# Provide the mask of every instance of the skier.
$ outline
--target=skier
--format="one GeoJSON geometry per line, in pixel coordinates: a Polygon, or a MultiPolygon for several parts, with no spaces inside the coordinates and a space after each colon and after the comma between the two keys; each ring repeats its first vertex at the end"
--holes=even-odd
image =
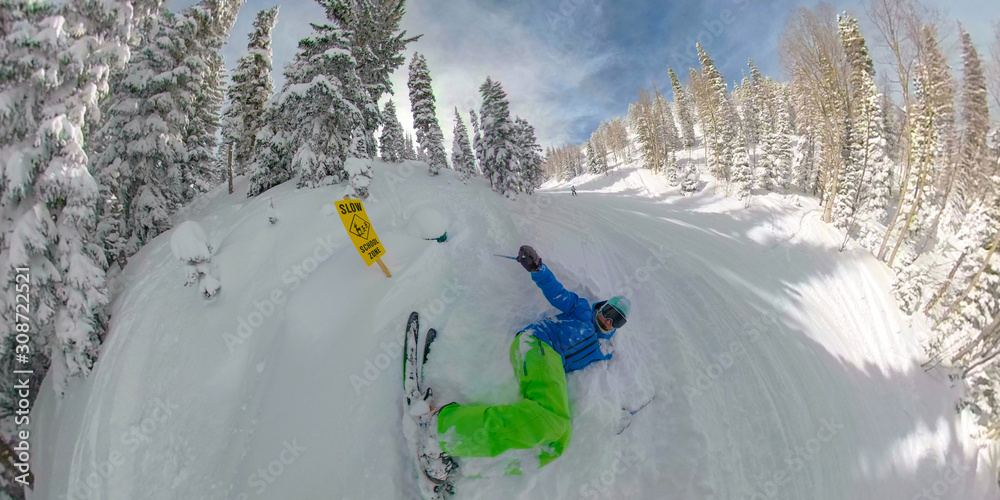
{"type": "Polygon", "coordinates": [[[572,197],[573,196],[577,196],[577,192],[575,188],[575,186],[571,186],[572,197]]]}
{"type": "MultiPolygon", "coordinates": [[[[510,357],[523,399],[515,404],[495,406],[470,406],[451,403],[435,410],[429,409],[417,417],[424,434],[421,438],[424,449],[432,449],[436,452],[429,454],[432,460],[440,460],[438,470],[450,471],[454,467],[452,457],[494,457],[511,449],[536,449],[540,467],[549,463],[563,453],[571,438],[571,422],[566,385],[566,373],[584,368],[594,362],[611,359],[612,353],[602,353],[599,339],[610,339],[625,322],[630,308],[629,300],[619,295],[593,304],[564,288],[530,246],[521,246],[517,258],[550,303],[562,312],[554,316],[531,324],[516,334],[510,349],[510,357]]],[[[515,467],[507,470],[506,474],[519,474],[520,470],[515,467]]]]}

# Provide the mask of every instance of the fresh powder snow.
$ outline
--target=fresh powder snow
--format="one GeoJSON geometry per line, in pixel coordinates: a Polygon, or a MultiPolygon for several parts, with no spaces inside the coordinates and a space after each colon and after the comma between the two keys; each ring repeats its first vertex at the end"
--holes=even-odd
{"type": "Polygon", "coordinates": [[[545,467],[516,476],[470,478],[459,468],[455,491],[460,499],[665,498],[688,499],[997,499],[996,448],[982,448],[971,438],[971,417],[954,411],[958,392],[943,375],[920,368],[927,328],[902,316],[890,293],[890,270],[861,248],[838,251],[843,236],[822,221],[815,199],[773,194],[755,197],[748,209],[711,182],[692,197],[634,165],[544,185],[533,195],[508,199],[492,192],[482,177],[463,183],[453,170],[431,178],[422,164],[375,162],[366,211],[387,252],[383,259],[393,277],[363,264],[331,204],[352,190],[344,184],[299,191],[293,180],[247,200],[248,179],[239,176],[232,196],[221,185],[177,215],[187,221],[144,246],[115,279],[112,318],[99,361],[88,379],[73,379],[61,401],[47,379],[33,412],[35,499],[408,499],[416,496],[416,484],[403,425],[402,338],[408,312],[420,311],[422,327],[439,330],[425,372],[435,403],[507,404],[519,398],[508,349],[521,328],[555,312],[519,264],[493,254],[514,255],[521,244],[532,245],[563,285],[592,302],[622,293],[633,302],[629,321],[604,348],[615,356],[567,376],[574,435],[564,455],[545,467]],[[212,235],[211,269],[225,286],[210,298],[186,290],[180,280],[186,262],[207,256],[206,233],[212,235]],[[622,413],[648,402],[624,427],[622,413]],[[449,233],[446,242],[427,241],[443,228],[449,233]],[[270,224],[272,199],[281,219],[270,224]]]}

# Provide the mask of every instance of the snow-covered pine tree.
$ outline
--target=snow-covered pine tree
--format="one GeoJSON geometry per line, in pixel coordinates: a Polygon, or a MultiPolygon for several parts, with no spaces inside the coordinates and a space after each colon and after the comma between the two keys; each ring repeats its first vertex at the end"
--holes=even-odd
{"type": "Polygon", "coordinates": [[[767,180],[761,184],[772,190],[782,190],[787,188],[791,179],[792,146],[789,137],[792,128],[786,94],[784,86],[768,78],[762,81],[762,85],[766,90],[762,94],[762,105],[766,112],[762,127],[763,131],[762,144],[760,151],[761,173],[767,176],[767,180]]]}
{"type": "MultiPolygon", "coordinates": [[[[985,71],[977,49],[968,32],[961,28],[962,54],[964,74],[961,100],[963,129],[961,135],[960,168],[953,200],[955,205],[950,211],[952,216],[964,214],[969,206],[979,200],[983,200],[993,188],[990,177],[989,152],[987,138],[990,127],[985,71]]],[[[945,222],[954,224],[954,219],[945,222]]]]}
{"type": "Polygon", "coordinates": [[[715,66],[714,62],[701,45],[696,44],[702,69],[700,78],[701,88],[696,97],[703,133],[708,149],[707,167],[717,179],[728,182],[730,178],[733,151],[732,146],[736,138],[736,117],[729,99],[725,82],[715,66]]]}
{"type": "Polygon", "coordinates": [[[767,156],[768,151],[759,151],[761,143],[773,124],[773,103],[767,87],[764,80],[751,58],[748,62],[751,78],[744,77],[741,85],[743,92],[742,98],[739,102],[746,146],[753,172],[753,185],[755,189],[773,190],[772,178],[773,166],[765,161],[760,161],[761,157],[767,156]]]}
{"type": "Polygon", "coordinates": [[[233,167],[235,175],[242,175],[248,173],[247,168],[257,149],[256,136],[263,124],[274,88],[271,76],[272,64],[271,35],[277,19],[278,6],[257,12],[247,47],[247,53],[238,59],[236,68],[231,77],[232,82],[228,89],[229,106],[223,114],[223,133],[221,150],[225,152],[231,143],[233,149],[233,167]]]}
{"type": "Polygon", "coordinates": [[[154,237],[170,227],[169,217],[175,210],[180,199],[183,182],[179,166],[184,160],[183,130],[188,117],[174,111],[181,102],[190,104],[192,90],[170,76],[182,63],[187,44],[175,29],[175,15],[163,9],[145,22],[142,28],[145,40],[134,53],[123,74],[113,78],[110,97],[103,102],[105,121],[96,138],[90,168],[106,191],[107,199],[115,200],[100,215],[100,240],[104,243],[109,258],[123,252],[129,257],[154,237]]]}
{"type": "Polygon", "coordinates": [[[655,129],[661,143],[663,159],[663,165],[668,181],[672,184],[676,184],[678,180],[676,151],[680,149],[681,143],[671,107],[669,103],[654,85],[653,113],[654,117],[655,129]]]}
{"type": "Polygon", "coordinates": [[[453,167],[460,175],[463,182],[472,177],[477,175],[475,159],[469,139],[468,132],[456,106],[455,111],[455,123],[453,131],[452,158],[452,163],[453,167]]]}
{"type": "Polygon", "coordinates": [[[218,52],[242,2],[206,0],[176,15],[164,10],[144,26],[145,41],[135,53],[124,74],[113,80],[111,97],[103,103],[107,120],[93,142],[91,169],[114,202],[101,215],[101,240],[109,245],[106,250],[112,255],[131,255],[152,238],[170,227],[169,216],[178,207],[216,184],[221,178],[214,152],[221,100],[222,59],[218,52]]]}
{"type": "Polygon", "coordinates": [[[882,220],[889,201],[891,166],[888,159],[881,107],[881,99],[874,82],[874,68],[856,19],[845,14],[838,18],[841,41],[852,69],[850,83],[853,106],[845,123],[845,160],[838,183],[837,201],[834,210],[834,223],[849,235],[857,226],[859,242],[866,248],[873,251],[880,240],[872,225],[882,220]]]}
{"type": "Polygon", "coordinates": [[[699,170],[696,162],[688,160],[681,170],[680,186],[682,195],[690,195],[698,191],[699,175],[699,170]]]}
{"type": "MultiPolygon", "coordinates": [[[[519,190],[529,195],[543,182],[541,147],[537,143],[534,127],[521,117],[516,117],[514,123],[517,158],[517,177],[520,181],[519,190]]],[[[608,167],[605,153],[603,164],[605,173],[608,167]]]]}
{"type": "Polygon", "coordinates": [[[296,125],[290,121],[294,117],[284,114],[277,104],[278,95],[274,95],[266,109],[266,116],[255,136],[255,144],[257,145],[248,167],[249,178],[248,197],[253,197],[277,185],[294,178],[295,173],[292,169],[291,156],[294,152],[291,140],[293,136],[292,131],[296,125]]]}
{"type": "Polygon", "coordinates": [[[223,82],[225,69],[221,51],[240,9],[247,0],[203,0],[177,15],[177,28],[181,36],[193,42],[185,56],[184,66],[188,69],[191,86],[196,89],[190,107],[184,109],[188,116],[188,124],[182,134],[186,151],[181,168],[183,186],[180,203],[187,203],[196,196],[206,192],[223,180],[227,172],[218,168],[221,164],[216,157],[217,139],[224,97],[223,82]]]}
{"type": "Polygon", "coordinates": [[[683,148],[692,148],[695,143],[694,120],[691,113],[691,98],[688,93],[683,87],[679,79],[674,72],[672,68],[668,67],[668,73],[671,80],[677,120],[680,126],[680,135],[683,148]]]}
{"type": "Polygon", "coordinates": [[[746,147],[740,142],[735,148],[733,155],[732,180],[735,185],[739,199],[744,200],[744,206],[749,207],[751,202],[755,181],[755,176],[746,147]]]}
{"type": "Polygon", "coordinates": [[[709,150],[706,161],[709,170],[716,178],[728,180],[730,164],[727,160],[729,145],[729,138],[724,136],[726,108],[726,84],[719,73],[715,68],[715,63],[702,46],[697,44],[698,57],[701,62],[701,76],[702,82],[701,97],[698,101],[698,113],[701,117],[703,136],[709,150]]]}
{"type": "Polygon", "coordinates": [[[356,62],[351,52],[351,40],[347,38],[348,33],[334,23],[326,24],[312,23],[313,34],[301,40],[294,60],[285,67],[286,83],[275,101],[284,123],[289,123],[288,148],[291,153],[291,169],[298,174],[298,187],[316,187],[350,180],[356,194],[362,198],[368,197],[364,179],[370,178],[370,172],[358,172],[350,176],[343,166],[349,155],[363,156],[359,149],[364,149],[364,118],[361,111],[368,105],[358,105],[370,100],[357,73],[356,62]]]}
{"type": "Polygon", "coordinates": [[[737,193],[742,200],[745,196],[742,189],[747,189],[749,194],[756,189],[770,189],[766,167],[766,161],[759,161],[756,149],[760,142],[760,118],[757,106],[759,105],[754,86],[744,73],[741,83],[734,85],[730,99],[736,111],[737,119],[737,134],[731,146],[733,153],[733,180],[736,185],[737,193]],[[749,166],[749,172],[736,172],[736,168],[743,168],[742,159],[737,157],[736,153],[741,148],[746,149],[749,166]]]}
{"type": "Polygon", "coordinates": [[[381,148],[381,157],[384,161],[395,163],[400,162],[405,159],[405,142],[403,129],[396,115],[396,111],[393,101],[390,100],[385,103],[385,108],[382,113],[383,125],[380,144],[381,148]]]}
{"type": "Polygon", "coordinates": [[[600,172],[606,174],[610,171],[610,165],[609,158],[610,154],[613,149],[612,143],[614,139],[609,122],[601,122],[597,130],[597,141],[596,145],[600,163],[600,172]]]}
{"type": "Polygon", "coordinates": [[[363,101],[356,103],[363,118],[363,126],[356,131],[354,139],[356,143],[352,156],[369,159],[379,154],[375,141],[375,134],[382,121],[377,104],[383,95],[392,92],[391,74],[405,62],[403,54],[407,45],[421,37],[406,37],[406,32],[398,29],[404,12],[405,0],[323,0],[322,4],[330,21],[344,31],[346,38],[351,41],[350,49],[355,61],[355,69],[367,97],[363,101]]]}
{"type": "Polygon", "coordinates": [[[135,26],[159,6],[157,1],[113,0],[94,2],[72,0],[58,3],[13,1],[4,3],[0,18],[0,101],[5,109],[0,120],[0,156],[6,164],[0,177],[0,267],[3,283],[0,302],[12,306],[0,310],[0,347],[4,353],[0,361],[0,419],[12,416],[17,402],[15,370],[36,369],[28,381],[31,394],[36,394],[47,367],[57,393],[62,394],[70,377],[88,375],[96,359],[107,324],[105,270],[108,265],[96,234],[101,189],[88,168],[88,122],[100,119],[98,102],[108,91],[109,76],[127,64],[135,26]],[[14,333],[23,332],[21,324],[31,332],[34,366],[27,366],[14,360],[14,333]],[[32,285],[27,306],[32,313],[26,319],[15,311],[16,295],[26,276],[32,285]]]}
{"type": "Polygon", "coordinates": [[[443,136],[436,115],[435,98],[431,85],[431,79],[425,58],[418,53],[414,53],[409,68],[408,86],[414,123],[419,149],[427,155],[429,175],[436,175],[441,168],[448,168],[443,143],[443,136]]]}
{"type": "MultiPolygon", "coordinates": [[[[598,159],[597,154],[594,147],[594,141],[592,140],[587,141],[586,153],[588,169],[588,173],[595,174],[600,173],[600,163],[598,159]]],[[[590,138],[593,139],[593,134],[590,138]]]]}
{"type": "Polygon", "coordinates": [[[813,97],[816,93],[804,76],[800,69],[793,78],[789,91],[792,106],[796,109],[795,118],[796,122],[793,128],[797,130],[800,136],[798,143],[793,153],[791,183],[807,193],[817,195],[822,187],[820,161],[822,157],[820,149],[822,142],[821,132],[822,126],[822,117],[813,103],[813,97]]]}
{"type": "Polygon", "coordinates": [[[404,142],[402,160],[416,160],[417,156],[414,147],[414,143],[412,135],[408,132],[406,132],[404,138],[404,142]]]}
{"type": "Polygon", "coordinates": [[[666,164],[666,154],[659,122],[651,93],[645,89],[639,89],[639,99],[629,107],[629,121],[637,136],[644,167],[655,173],[661,172],[666,164]]]}
{"type": "Polygon", "coordinates": [[[1000,404],[995,397],[1000,375],[997,370],[1000,350],[1000,255],[996,251],[1000,241],[1000,215],[996,198],[988,202],[976,201],[957,236],[968,257],[961,262],[957,274],[964,286],[954,288],[939,302],[941,306],[931,313],[938,319],[935,329],[939,335],[928,352],[935,358],[961,370],[961,374],[971,389],[963,402],[976,406],[977,413],[986,416],[987,424],[995,433],[1000,423],[1000,404]]]}
{"type": "Polygon", "coordinates": [[[934,236],[950,191],[955,183],[958,170],[955,151],[956,147],[954,105],[955,92],[951,71],[946,58],[939,48],[936,31],[929,25],[922,30],[923,42],[923,53],[915,72],[920,86],[911,116],[911,174],[904,184],[905,191],[899,207],[899,214],[913,215],[902,222],[902,227],[890,233],[897,238],[887,262],[892,267],[898,251],[904,242],[912,249],[904,254],[908,256],[902,264],[907,265],[926,245],[934,236]],[[916,192],[920,195],[919,206],[914,204],[916,192]]]}
{"type": "Polygon", "coordinates": [[[608,174],[610,170],[610,164],[608,159],[609,153],[607,144],[608,144],[607,140],[603,140],[598,143],[599,149],[598,154],[599,156],[601,172],[605,174],[608,174]]]}
{"type": "Polygon", "coordinates": [[[514,123],[510,120],[509,103],[500,83],[488,78],[479,88],[482,98],[480,113],[482,138],[476,146],[477,155],[480,159],[483,174],[489,181],[494,191],[508,197],[514,197],[521,182],[518,176],[518,145],[516,140],[514,123]]]}
{"type": "Polygon", "coordinates": [[[474,109],[470,109],[469,112],[470,118],[470,122],[472,126],[472,141],[471,143],[476,161],[478,171],[482,174],[482,159],[478,154],[480,146],[479,145],[481,141],[480,121],[479,117],[474,109]]]}
{"type": "MultiPolygon", "coordinates": [[[[888,261],[891,267],[903,242],[908,242],[912,246],[927,228],[922,223],[927,221],[927,217],[920,217],[928,198],[932,198],[932,181],[936,176],[939,154],[939,143],[938,130],[935,124],[934,90],[927,87],[932,81],[927,78],[927,67],[918,65],[915,72],[914,88],[915,92],[915,101],[910,118],[910,175],[904,185],[903,200],[900,206],[902,221],[896,242],[888,261]]],[[[903,264],[909,264],[917,256],[910,252],[911,257],[904,260],[903,264]]]]}

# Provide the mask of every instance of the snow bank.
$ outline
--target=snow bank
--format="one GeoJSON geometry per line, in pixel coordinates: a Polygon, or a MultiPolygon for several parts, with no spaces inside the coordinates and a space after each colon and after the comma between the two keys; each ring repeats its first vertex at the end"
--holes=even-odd
{"type": "Polygon", "coordinates": [[[945,379],[919,368],[920,349],[889,295],[888,276],[880,264],[862,252],[837,252],[841,240],[818,219],[815,203],[762,197],[749,209],[718,195],[712,185],[691,197],[679,197],[658,178],[633,167],[573,181],[581,195],[572,198],[565,182],[512,202],[491,192],[484,178],[464,184],[452,170],[428,177],[421,168],[377,162],[366,210],[382,241],[392,278],[364,265],[329,205],[344,195],[344,185],[298,191],[290,181],[248,201],[246,178],[239,178],[234,196],[217,189],[184,214],[219,239],[211,262],[226,279],[226,291],[209,301],[177,291],[175,258],[206,258],[207,241],[192,222],[152,241],[130,260],[111,307],[113,318],[100,361],[88,379],[76,381],[58,404],[47,381],[33,411],[34,469],[38,483],[29,499],[209,499],[413,498],[416,490],[402,423],[401,356],[403,329],[409,311],[420,310],[423,326],[440,332],[425,372],[437,403],[507,404],[519,398],[509,356],[514,333],[554,311],[518,264],[495,256],[531,243],[565,286],[591,301],[624,292],[632,301],[631,317],[608,346],[615,358],[568,375],[574,437],[562,456],[544,468],[517,476],[457,480],[458,499],[552,498],[805,499],[997,499],[996,462],[976,445],[954,410],[955,390],[945,379]],[[450,235],[444,244],[413,237],[412,230],[436,232],[443,218],[450,235]],[[266,219],[271,197],[281,209],[281,224],[270,225],[266,219]],[[624,423],[622,410],[650,403],[624,423]],[[389,184],[382,172],[391,172],[406,182],[389,184]]]}

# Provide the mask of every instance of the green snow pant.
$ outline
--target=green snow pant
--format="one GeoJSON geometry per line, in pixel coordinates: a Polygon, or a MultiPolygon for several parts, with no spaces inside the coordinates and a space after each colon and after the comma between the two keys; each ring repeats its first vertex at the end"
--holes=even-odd
{"type": "Polygon", "coordinates": [[[510,449],[523,449],[542,448],[539,456],[540,466],[544,466],[562,454],[571,439],[571,425],[565,373],[561,356],[549,345],[521,331],[512,342],[510,357],[523,399],[515,404],[494,406],[467,406],[452,404],[441,408],[438,419],[438,428],[442,450],[455,457],[494,457],[510,449]],[[522,357],[521,348],[523,334],[526,351],[522,357]]]}

